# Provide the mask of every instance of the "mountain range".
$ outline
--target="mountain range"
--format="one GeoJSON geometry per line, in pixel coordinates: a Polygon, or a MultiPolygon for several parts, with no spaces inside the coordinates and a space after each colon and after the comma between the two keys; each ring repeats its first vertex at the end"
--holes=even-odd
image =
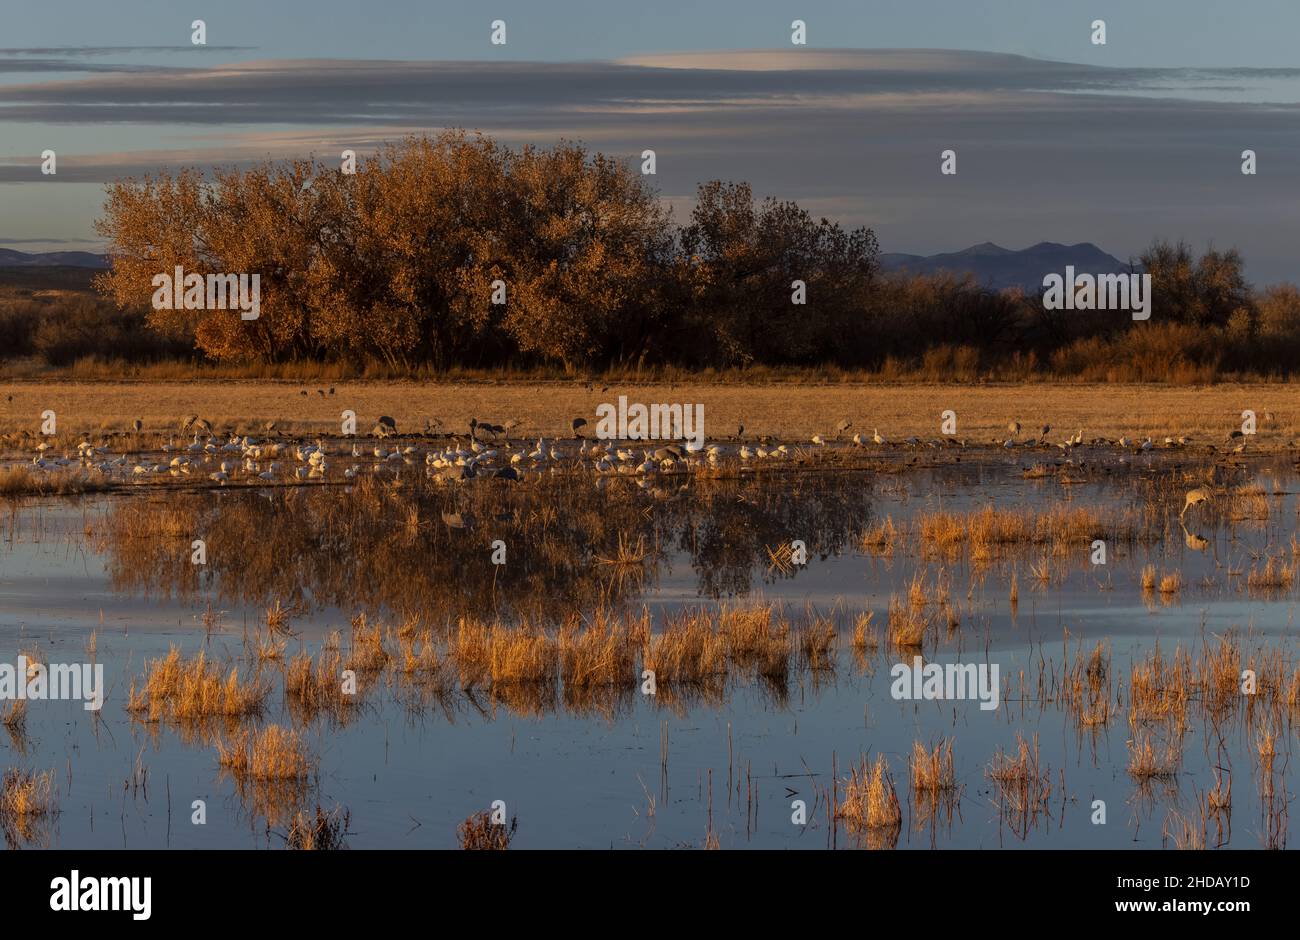
{"type": "Polygon", "coordinates": [[[37,253],[29,253],[12,249],[0,248],[0,267],[44,267],[61,266],[95,268],[102,269],[108,267],[107,257],[101,254],[79,251],[64,251],[37,253]]]}
{"type": "Polygon", "coordinates": [[[926,256],[900,253],[885,253],[880,256],[882,270],[922,274],[950,273],[960,277],[969,273],[980,284],[995,289],[1022,287],[1029,293],[1042,290],[1044,275],[1053,272],[1064,276],[1066,265],[1073,265],[1076,274],[1128,273],[1130,266],[1088,242],[1070,245],[1048,242],[1042,242],[1021,250],[1006,249],[989,241],[960,251],[926,256]]]}
{"type": "MultiPolygon", "coordinates": [[[[1042,242],[1021,250],[1006,249],[988,241],[960,251],[930,255],[884,253],[879,258],[884,271],[918,274],[950,273],[960,277],[968,274],[981,284],[994,289],[1020,287],[1032,292],[1040,291],[1044,275],[1053,272],[1064,275],[1066,265],[1072,265],[1077,273],[1124,273],[1130,270],[1129,265],[1088,242],[1071,245],[1042,242]]],[[[107,256],[83,251],[65,251],[30,253],[0,247],[0,267],[38,268],[55,266],[100,269],[108,268],[107,256]]]]}

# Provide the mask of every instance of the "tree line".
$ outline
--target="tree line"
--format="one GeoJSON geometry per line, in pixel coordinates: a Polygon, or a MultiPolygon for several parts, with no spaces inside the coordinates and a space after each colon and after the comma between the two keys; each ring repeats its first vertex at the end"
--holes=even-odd
{"type": "Polygon", "coordinates": [[[1135,324],[1126,312],[1047,311],[1037,295],[985,289],[968,278],[881,274],[875,233],[812,216],[792,201],[757,200],[748,184],[717,181],[702,183],[689,217],[679,226],[640,169],[567,141],[552,147],[510,148],[482,135],[453,131],[390,144],[348,172],[315,160],[271,161],[243,170],[183,171],[110,184],[98,231],[108,242],[113,267],[96,281],[98,289],[121,308],[143,310],[154,330],[221,362],[384,364],[389,370],[558,366],[568,371],[671,366],[693,369],[832,366],[848,369],[965,374],[1049,371],[1103,378],[1171,378],[1170,369],[1288,373],[1300,367],[1300,297],[1287,285],[1257,294],[1247,284],[1238,252],[1210,250],[1197,257],[1187,244],[1154,243],[1139,259],[1153,281],[1153,319],[1135,324]],[[178,267],[193,273],[259,273],[261,316],[252,322],[226,311],[149,308],[154,276],[178,267]]]}

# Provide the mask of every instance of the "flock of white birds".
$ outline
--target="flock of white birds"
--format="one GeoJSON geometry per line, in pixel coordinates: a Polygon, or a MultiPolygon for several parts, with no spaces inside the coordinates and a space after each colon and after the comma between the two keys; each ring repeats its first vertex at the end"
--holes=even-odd
{"type": "MultiPolygon", "coordinates": [[[[78,468],[125,479],[144,481],[156,477],[201,474],[214,483],[290,480],[307,481],[324,479],[341,464],[344,479],[423,463],[429,475],[446,482],[490,475],[519,481],[529,474],[566,468],[587,469],[598,474],[648,475],[719,467],[730,460],[742,466],[808,455],[807,445],[758,443],[710,444],[688,441],[646,449],[637,442],[596,441],[577,436],[572,440],[536,440],[536,444],[482,441],[472,428],[467,446],[455,437],[448,443],[422,450],[414,444],[387,443],[387,437],[397,432],[390,419],[376,426],[377,436],[365,440],[261,441],[236,433],[223,440],[211,431],[194,433],[189,443],[171,438],[157,457],[149,453],[114,452],[112,447],[81,440],[74,454],[53,455],[54,445],[45,440],[38,445],[31,464],[42,472],[78,468]]],[[[857,433],[842,445],[838,437],[850,424],[842,420],[833,441],[814,434],[809,441],[814,453],[830,447],[869,448],[965,448],[966,441],[950,436],[928,440],[911,437],[893,444],[874,427],[871,435],[857,433]]],[[[1002,448],[1059,449],[1065,453],[1085,444],[1082,429],[1058,443],[1047,440],[1051,425],[1043,427],[1040,436],[1021,439],[1019,422],[1009,424],[1010,437],[989,442],[1002,448]]],[[[1149,436],[1139,442],[1122,435],[1117,441],[1098,437],[1087,444],[1146,452],[1158,446],[1149,436]]],[[[1164,447],[1182,447],[1192,443],[1186,436],[1164,438],[1164,447]]],[[[1237,453],[1245,450],[1237,431],[1229,439],[1237,453]]]]}
{"type": "Polygon", "coordinates": [[[366,471],[375,473],[423,462],[429,475],[446,481],[494,475],[517,480],[529,473],[574,467],[605,474],[651,474],[686,470],[699,466],[717,466],[730,457],[742,460],[785,458],[793,452],[790,446],[703,446],[690,441],[647,449],[609,442],[536,440],[536,444],[490,445],[472,437],[466,446],[456,439],[447,444],[423,449],[413,444],[387,443],[384,439],[361,441],[261,441],[235,434],[224,440],[195,434],[189,443],[172,440],[162,446],[160,456],[115,451],[109,446],[80,441],[74,454],[53,455],[50,442],[40,442],[31,465],[44,472],[78,468],[117,477],[141,480],[162,476],[181,477],[200,473],[218,485],[237,480],[321,480],[342,465],[342,476],[349,480],[366,471]]]}

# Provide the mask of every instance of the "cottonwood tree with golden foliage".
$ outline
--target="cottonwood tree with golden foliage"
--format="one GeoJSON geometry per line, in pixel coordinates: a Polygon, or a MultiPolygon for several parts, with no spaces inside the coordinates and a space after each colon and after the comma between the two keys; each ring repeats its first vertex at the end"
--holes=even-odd
{"type": "Polygon", "coordinates": [[[207,178],[193,170],[112,184],[98,231],[109,241],[113,267],[99,283],[120,305],[148,302],[154,276],[182,265],[186,273],[259,273],[262,287],[261,317],[247,322],[225,311],[157,310],[149,315],[158,326],[192,330],[200,348],[215,358],[278,361],[325,355],[347,358],[375,357],[395,366],[427,361],[441,367],[516,351],[572,366],[599,358],[625,316],[642,319],[662,262],[672,254],[669,216],[638,173],[576,144],[511,151],[483,137],[456,131],[386,147],[351,174],[307,160],[220,171],[207,178]],[[506,304],[492,304],[492,283],[506,283],[506,304]]]}

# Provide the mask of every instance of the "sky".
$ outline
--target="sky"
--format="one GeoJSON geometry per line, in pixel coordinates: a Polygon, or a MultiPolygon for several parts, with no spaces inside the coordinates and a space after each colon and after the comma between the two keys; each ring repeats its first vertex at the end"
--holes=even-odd
{"type": "Polygon", "coordinates": [[[698,183],[714,178],[750,181],[759,195],[796,200],[815,214],[874,228],[885,251],[932,254],[990,240],[1015,249],[1041,241],[1092,242],[1125,261],[1158,237],[1241,249],[1254,281],[1297,280],[1295,227],[1300,211],[1300,65],[1293,48],[1300,17],[1296,0],[990,0],[908,0],[693,2],[435,2],[428,0],[199,1],[77,0],[26,5],[0,31],[0,246],[31,250],[102,249],[93,231],[106,182],[167,167],[228,165],[309,154],[335,162],[344,147],[364,151],[394,138],[453,126],[481,130],[512,144],[574,139],[635,164],[644,148],[657,151],[656,189],[682,220],[698,183]],[[191,20],[206,20],[207,47],[190,45],[191,20]],[[957,174],[940,174],[940,153],[956,150],[957,174]],[[488,41],[493,19],[506,20],[506,45],[488,41]],[[40,174],[40,153],[58,153],[58,173],[40,174]],[[1256,150],[1258,174],[1241,174],[1241,152],[1256,150]],[[807,45],[789,42],[794,18],[807,23],[807,45]],[[1106,45],[1091,42],[1094,19],[1106,20],[1106,45]]]}

